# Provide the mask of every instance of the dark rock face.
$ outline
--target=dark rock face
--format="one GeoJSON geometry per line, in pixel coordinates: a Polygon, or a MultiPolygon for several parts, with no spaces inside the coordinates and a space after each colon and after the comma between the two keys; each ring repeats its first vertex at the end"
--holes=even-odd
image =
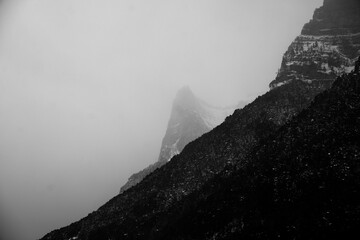
{"type": "Polygon", "coordinates": [[[359,1],[355,0],[324,0],[324,6],[320,8],[315,11],[313,19],[308,23],[304,27],[301,33],[303,35],[312,35],[317,36],[330,35],[334,36],[339,35],[344,35],[355,34],[360,32],[360,16],[359,1]]]}
{"type": "Polygon", "coordinates": [[[158,161],[139,172],[132,175],[124,186],[120,189],[120,193],[134,186],[143,180],[148,175],[156,169],[161,167],[182,151],[187,144],[201,136],[205,133],[208,132],[225,120],[226,117],[233,113],[236,108],[241,108],[246,104],[240,103],[235,106],[221,108],[219,107],[214,107],[197,98],[192,92],[189,87],[185,87],[180,89],[173,103],[172,110],[166,133],[163,139],[158,161]]]}
{"type": "MultiPolygon", "coordinates": [[[[357,56],[360,54],[360,1],[356,0],[325,0],[323,6],[315,11],[313,18],[309,23],[305,24],[300,36],[297,37],[284,55],[282,64],[276,79],[270,84],[270,88],[274,88],[292,81],[302,81],[310,83],[315,82],[333,81],[339,75],[350,72],[357,56]]],[[[328,83],[323,86],[328,86],[328,83]]]]}
{"type": "Polygon", "coordinates": [[[360,80],[359,82],[360,74],[360,57],[359,57],[355,64],[355,67],[351,74],[343,75],[342,76],[337,78],[333,85],[333,88],[341,89],[343,91],[352,91],[358,94],[360,94],[360,80]]]}
{"type": "Polygon", "coordinates": [[[359,70],[338,78],[331,89],[317,96],[311,106],[282,127],[268,138],[262,140],[246,157],[245,164],[235,169],[227,169],[208,182],[204,187],[190,195],[168,212],[168,223],[154,239],[217,239],[325,239],[350,239],[357,234],[360,221],[360,146],[358,142],[360,134],[360,75],[359,70]]]}

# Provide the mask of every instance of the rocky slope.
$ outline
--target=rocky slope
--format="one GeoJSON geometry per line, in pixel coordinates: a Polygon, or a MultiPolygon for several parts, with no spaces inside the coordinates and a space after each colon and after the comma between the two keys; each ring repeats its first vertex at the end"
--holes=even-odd
{"type": "Polygon", "coordinates": [[[220,125],[187,145],[179,155],[174,156],[172,160],[146,177],[138,184],[112,199],[100,208],[83,219],[65,228],[50,233],[42,239],[69,239],[73,238],[84,239],[148,239],[160,229],[164,224],[162,217],[168,210],[186,196],[199,189],[227,166],[242,163],[244,158],[260,139],[267,137],[304,108],[308,106],[312,100],[321,90],[302,82],[293,82],[282,87],[277,88],[258,98],[252,103],[240,110],[237,110],[220,125]]]}
{"type": "MultiPolygon", "coordinates": [[[[271,224],[276,219],[277,208],[272,211],[265,211],[272,204],[271,191],[273,176],[280,176],[278,188],[281,203],[286,203],[287,193],[296,196],[297,189],[302,192],[302,188],[290,188],[299,175],[289,175],[286,171],[290,170],[296,173],[297,167],[291,168],[298,162],[286,164],[283,160],[277,160],[277,156],[283,157],[288,151],[295,154],[296,149],[302,149],[302,157],[309,148],[309,156],[313,156],[322,147],[312,148],[295,137],[302,148],[284,144],[288,142],[292,145],[291,138],[282,138],[280,128],[300,112],[309,106],[315,96],[331,85],[331,81],[313,81],[311,85],[304,81],[290,81],[283,86],[275,88],[242,109],[237,110],[220,125],[187,145],[180,154],[176,155],[166,164],[145,177],[140,183],[115,197],[100,208],[83,219],[67,227],[49,233],[42,239],[156,239],[168,236],[171,232],[180,239],[203,239],[199,236],[211,237],[211,239],[231,239],[238,234],[249,233],[243,236],[258,238],[269,236],[265,229],[273,229],[271,224]],[[250,197],[245,199],[247,208],[236,207],[243,201],[241,194],[230,195],[234,187],[236,193],[248,192],[250,197]],[[283,144],[278,145],[270,141],[261,147],[266,139],[275,138],[274,133],[280,134],[278,142],[283,144]],[[178,223],[183,224],[184,235],[173,228],[178,223]],[[275,175],[267,175],[273,165],[280,167],[273,170],[275,175]],[[194,212],[195,218],[182,217],[194,212]],[[239,211],[244,213],[243,218],[236,218],[239,211]],[[204,211],[202,211],[202,197],[209,202],[204,202],[204,211]],[[274,154],[268,161],[265,154],[274,154]],[[215,199],[207,198],[214,192],[215,199]],[[218,205],[218,201],[224,201],[225,205],[218,205]],[[227,177],[236,176],[227,182],[227,177]],[[194,227],[185,224],[194,222],[194,227]],[[264,199],[264,204],[256,204],[264,199]],[[269,163],[268,166],[256,166],[269,163]],[[224,188],[224,195],[219,191],[224,188]],[[204,215],[196,217],[199,212],[204,215]],[[242,226],[247,227],[245,233],[242,226]],[[253,189],[260,195],[253,193],[253,189]],[[226,216],[231,217],[223,221],[226,216]],[[263,185],[262,176],[265,176],[263,185]],[[208,217],[205,221],[202,216],[208,217]],[[265,147],[272,144],[271,148],[265,147]],[[209,221],[213,224],[208,226],[209,221]]],[[[306,129],[314,130],[307,123],[291,129],[291,131],[306,129]]],[[[324,116],[310,113],[312,117],[309,121],[320,121],[324,116]]],[[[294,227],[303,225],[295,225],[306,221],[306,216],[302,218],[295,218],[294,227]]],[[[350,103],[350,108],[358,109],[355,101],[343,98],[350,103]]],[[[353,153],[350,149],[345,148],[344,155],[353,153]]],[[[314,106],[328,106],[326,101],[314,106]]],[[[336,0],[328,0],[324,4],[333,4],[336,0]]],[[[284,225],[279,224],[280,233],[282,234],[284,225]]],[[[347,164],[341,165],[340,169],[347,169],[347,164]]],[[[318,133],[327,132],[322,127],[318,133]]],[[[318,176],[317,172],[311,172],[312,176],[318,176]]],[[[325,140],[314,137],[321,143],[325,140]]],[[[309,220],[318,221],[317,217],[309,220]]],[[[298,181],[300,185],[307,182],[298,181]]],[[[328,219],[328,215],[320,215],[328,219]]],[[[291,229],[293,225],[285,226],[291,229]]],[[[355,112],[344,111],[348,114],[355,112]]],[[[324,128],[328,124],[322,123],[324,128]]]]}
{"type": "Polygon", "coordinates": [[[149,174],[166,163],[171,160],[172,157],[180,153],[187,144],[196,139],[205,133],[208,132],[225,120],[226,117],[233,113],[235,109],[241,108],[246,104],[242,102],[234,106],[226,107],[213,107],[195,96],[189,87],[184,87],[179,90],[173,103],[171,114],[166,133],[163,139],[159,156],[158,161],[137,173],[133,174],[126,183],[120,190],[121,193],[137,184],[149,174]]]}
{"type": "Polygon", "coordinates": [[[348,73],[356,60],[356,58],[360,53],[360,1],[356,0],[325,0],[323,6],[316,10],[312,20],[304,26],[300,36],[298,36],[290,46],[284,56],[281,67],[275,80],[270,84],[270,88],[274,88],[292,81],[302,81],[310,83],[316,81],[333,81],[337,75],[344,73],[348,73]]]}
{"type": "Polygon", "coordinates": [[[204,187],[188,196],[167,212],[166,225],[151,239],[211,239],[215,240],[228,239],[350,239],[357,234],[360,221],[360,146],[358,142],[360,134],[360,84],[359,59],[357,71],[337,78],[330,90],[318,95],[310,106],[276,132],[261,141],[245,158],[242,165],[227,169],[208,182],[204,187]]]}

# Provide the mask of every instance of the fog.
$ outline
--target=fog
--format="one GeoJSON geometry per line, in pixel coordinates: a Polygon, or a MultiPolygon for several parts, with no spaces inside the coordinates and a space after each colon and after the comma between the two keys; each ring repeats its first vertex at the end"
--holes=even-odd
{"type": "Polygon", "coordinates": [[[4,0],[0,4],[0,240],[26,240],[39,238],[51,230],[64,226],[85,216],[116,195],[129,176],[157,160],[162,138],[165,133],[173,99],[178,89],[188,84],[196,95],[211,104],[219,106],[232,105],[241,100],[250,101],[258,95],[267,91],[269,82],[274,79],[284,53],[292,40],[299,34],[304,23],[310,19],[314,9],[322,4],[322,0],[123,0],[4,0]]]}

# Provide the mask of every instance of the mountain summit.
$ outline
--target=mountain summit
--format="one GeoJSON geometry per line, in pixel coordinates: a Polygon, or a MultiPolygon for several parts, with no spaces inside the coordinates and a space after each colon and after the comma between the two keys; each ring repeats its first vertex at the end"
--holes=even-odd
{"type": "Polygon", "coordinates": [[[281,67],[275,80],[270,83],[270,88],[274,88],[293,81],[301,81],[309,83],[314,83],[323,85],[324,89],[329,87],[334,79],[340,74],[350,72],[358,55],[360,54],[360,1],[356,0],[325,0],[323,6],[315,10],[312,20],[308,23],[304,25],[300,35],[292,43],[283,57],[281,67]]]}
{"type": "Polygon", "coordinates": [[[167,162],[175,155],[181,152],[184,147],[189,143],[215,127],[224,121],[226,117],[233,113],[236,108],[241,108],[240,104],[237,106],[225,107],[223,108],[211,106],[202,100],[196,97],[188,86],[186,86],[179,90],[173,103],[171,114],[166,133],[162,143],[160,154],[158,161],[161,162],[167,162]]]}
{"type": "Polygon", "coordinates": [[[188,86],[185,86],[178,91],[173,102],[171,113],[167,128],[166,133],[163,139],[159,156],[158,161],[137,173],[133,174],[125,185],[120,189],[120,193],[139,183],[145,177],[158,168],[159,168],[172,159],[172,157],[180,153],[187,144],[196,139],[205,133],[208,132],[225,120],[226,117],[233,113],[235,109],[243,107],[245,103],[240,103],[236,106],[224,107],[213,107],[202,100],[196,97],[188,86]]]}

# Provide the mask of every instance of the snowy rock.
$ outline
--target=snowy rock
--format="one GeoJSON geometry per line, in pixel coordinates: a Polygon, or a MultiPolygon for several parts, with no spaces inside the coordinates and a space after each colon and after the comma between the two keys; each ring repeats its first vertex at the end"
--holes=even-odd
{"type": "Polygon", "coordinates": [[[323,6],[315,11],[314,15],[312,20],[304,26],[300,36],[295,39],[284,55],[281,67],[275,80],[269,84],[272,89],[288,83],[292,81],[301,81],[309,83],[322,83],[329,86],[336,77],[345,73],[350,73],[357,58],[360,53],[360,1],[356,0],[326,0],[323,6]]]}
{"type": "Polygon", "coordinates": [[[161,162],[168,162],[175,155],[181,152],[185,145],[194,140],[223,122],[226,117],[233,113],[236,108],[240,108],[242,106],[234,106],[222,108],[218,107],[214,107],[196,97],[192,92],[189,87],[184,87],[178,92],[173,104],[171,115],[166,133],[162,143],[160,154],[158,161],[161,162]]]}

